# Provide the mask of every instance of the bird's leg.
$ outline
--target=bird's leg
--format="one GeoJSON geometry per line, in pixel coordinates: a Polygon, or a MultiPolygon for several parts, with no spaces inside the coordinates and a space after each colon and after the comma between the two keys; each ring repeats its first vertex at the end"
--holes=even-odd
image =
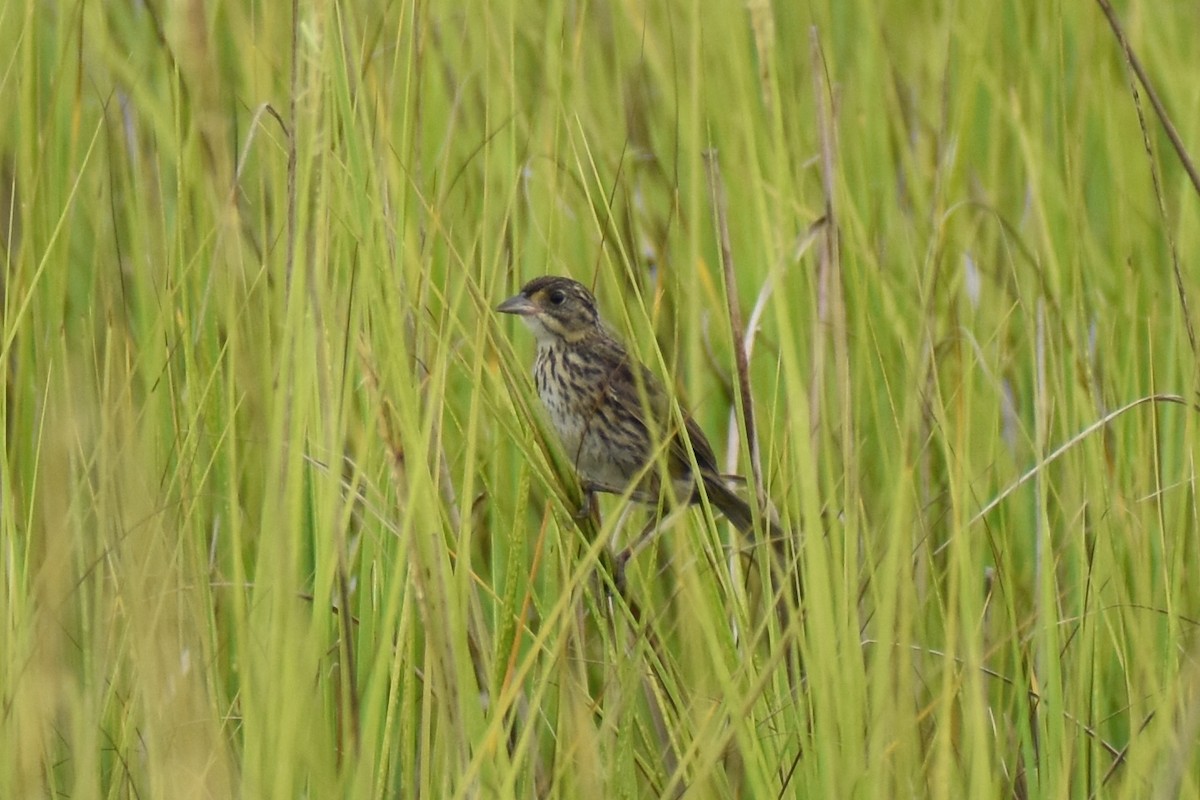
{"type": "Polygon", "coordinates": [[[583,494],[583,500],[581,505],[574,513],[575,518],[581,520],[593,517],[595,522],[599,525],[598,512],[598,508],[595,502],[595,495],[598,489],[596,485],[589,482],[584,482],[581,487],[583,494]]]}
{"type": "Polygon", "coordinates": [[[624,585],[625,567],[628,562],[654,540],[659,532],[673,524],[676,518],[687,511],[687,506],[681,506],[672,513],[664,517],[659,514],[654,515],[641,530],[636,538],[616,555],[615,562],[616,576],[619,580],[619,585],[624,585]]]}
{"type": "Polygon", "coordinates": [[[648,521],[636,538],[627,546],[617,553],[614,559],[614,583],[620,595],[624,596],[626,585],[626,567],[631,558],[639,552],[652,538],[658,527],[658,518],[655,517],[648,521]]]}

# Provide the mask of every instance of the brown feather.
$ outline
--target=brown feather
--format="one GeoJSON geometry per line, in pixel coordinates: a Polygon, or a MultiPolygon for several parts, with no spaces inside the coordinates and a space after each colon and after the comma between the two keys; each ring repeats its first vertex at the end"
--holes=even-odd
{"type": "MultiPolygon", "coordinates": [[[[587,491],[624,492],[636,478],[639,482],[631,494],[639,502],[661,502],[661,472],[648,467],[665,446],[666,470],[671,479],[673,493],[680,502],[699,503],[701,482],[709,501],[742,531],[753,532],[753,516],[750,506],[731,489],[720,472],[714,452],[705,434],[682,406],[677,417],[672,412],[670,395],[651,371],[635,360],[601,322],[594,297],[583,285],[566,278],[547,276],[527,282],[520,294],[504,302],[497,310],[521,315],[539,341],[534,373],[538,393],[587,491]],[[693,470],[693,457],[699,480],[693,470]]],[[[772,533],[778,533],[778,526],[767,520],[772,533]]]]}

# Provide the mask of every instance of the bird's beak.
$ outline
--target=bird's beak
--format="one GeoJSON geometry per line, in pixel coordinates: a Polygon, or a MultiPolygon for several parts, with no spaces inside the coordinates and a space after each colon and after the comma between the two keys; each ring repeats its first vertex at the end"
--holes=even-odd
{"type": "Polygon", "coordinates": [[[509,298],[496,307],[496,311],[503,313],[507,313],[522,316],[529,316],[536,313],[537,308],[531,300],[522,294],[519,294],[509,298]]]}

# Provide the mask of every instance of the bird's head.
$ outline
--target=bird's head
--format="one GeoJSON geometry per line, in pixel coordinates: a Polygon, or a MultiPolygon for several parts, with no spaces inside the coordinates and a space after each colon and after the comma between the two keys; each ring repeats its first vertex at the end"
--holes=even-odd
{"type": "Polygon", "coordinates": [[[497,307],[496,311],[519,315],[541,344],[551,344],[556,341],[577,342],[596,332],[601,324],[594,296],[581,284],[568,278],[553,276],[543,276],[528,282],[518,294],[506,300],[497,307]]]}

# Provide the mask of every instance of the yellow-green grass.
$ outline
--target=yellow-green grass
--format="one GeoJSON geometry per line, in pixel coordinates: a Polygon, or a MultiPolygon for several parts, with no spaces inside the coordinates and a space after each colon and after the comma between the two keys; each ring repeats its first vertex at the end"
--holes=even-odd
{"type": "MultiPolygon", "coordinates": [[[[0,797],[1177,797],[1200,796],[1199,523],[1194,482],[1196,355],[1187,333],[1200,296],[1200,203],[1097,5],[1044,3],[330,3],[197,3],[0,4],[0,232],[4,263],[0,491],[0,797]],[[547,438],[528,376],[532,337],[490,309],[528,277],[563,272],[594,286],[609,322],[683,396],[732,469],[751,472],[728,303],[757,330],[749,369],[764,486],[788,531],[805,589],[801,613],[778,618],[761,595],[768,559],[702,510],[687,511],[630,564],[624,597],[613,592],[610,554],[638,530],[648,512],[605,497],[599,529],[573,519],[580,497],[568,461],[547,438]]],[[[1200,48],[1193,5],[1138,0],[1116,10],[1186,143],[1200,149],[1200,48]]]]}

